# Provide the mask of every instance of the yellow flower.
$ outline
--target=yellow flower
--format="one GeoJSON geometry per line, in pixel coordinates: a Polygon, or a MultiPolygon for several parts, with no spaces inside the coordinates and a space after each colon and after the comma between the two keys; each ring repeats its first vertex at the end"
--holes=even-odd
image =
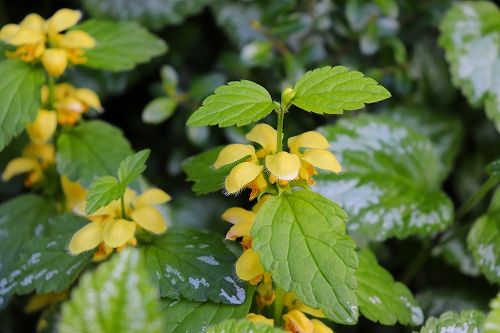
{"type": "Polygon", "coordinates": [[[153,188],[146,191],[137,197],[134,191],[127,189],[125,196],[125,205],[126,217],[122,216],[120,200],[116,200],[87,217],[91,222],[83,227],[74,234],[70,242],[69,247],[70,252],[75,255],[100,246],[97,256],[106,256],[110,253],[109,249],[115,248],[119,250],[128,244],[134,246],[136,243],[135,234],[138,229],[143,229],[156,234],[160,234],[166,231],[167,227],[166,222],[160,212],[152,206],[168,202],[171,198],[169,195],[160,189],[153,188]]]}
{"type": "Polygon", "coordinates": [[[274,326],[274,320],[272,319],[270,319],[260,314],[248,313],[245,318],[246,319],[256,323],[262,323],[270,326],[274,326]]]}
{"type": "Polygon", "coordinates": [[[256,299],[255,299],[258,306],[261,309],[266,306],[268,306],[272,304],[275,300],[276,296],[273,286],[272,279],[266,279],[261,283],[259,284],[256,290],[257,294],[256,299]]]}
{"type": "Polygon", "coordinates": [[[236,273],[240,279],[247,281],[251,284],[254,285],[258,284],[264,277],[265,272],[260,262],[258,254],[251,248],[249,248],[243,252],[243,253],[238,259],[236,263],[236,273]]]}
{"type": "Polygon", "coordinates": [[[340,165],[336,158],[328,149],[330,145],[326,138],[318,132],[314,131],[309,131],[288,139],[288,144],[291,153],[299,157],[301,165],[299,172],[300,178],[305,180],[309,183],[313,183],[312,176],[317,173],[315,169],[316,168],[338,173],[342,170],[340,165]]]}
{"type": "Polygon", "coordinates": [[[266,156],[265,162],[267,170],[270,172],[270,179],[271,183],[275,183],[277,181],[281,181],[283,185],[287,182],[295,179],[298,177],[301,166],[300,160],[298,156],[287,152],[281,152],[275,154],[266,156]]]}
{"type": "Polygon", "coordinates": [[[297,333],[314,333],[314,326],[311,320],[304,315],[301,311],[295,310],[290,310],[287,314],[283,315],[284,323],[284,329],[290,332],[297,333]]]}
{"type": "Polygon", "coordinates": [[[62,189],[65,196],[67,209],[76,213],[83,214],[84,209],[84,205],[85,199],[87,192],[78,182],[74,182],[70,180],[65,176],[61,176],[60,180],[62,189]]]}
{"type": "Polygon", "coordinates": [[[313,333],[334,333],[332,329],[327,326],[322,322],[316,319],[312,319],[311,321],[313,325],[314,329],[313,328],[313,333]]]}
{"type": "Polygon", "coordinates": [[[37,144],[46,143],[51,139],[54,134],[57,127],[57,115],[54,111],[50,111],[42,109],[38,113],[37,117],[33,123],[27,125],[26,129],[30,138],[31,142],[37,144]]]}
{"type": "Polygon", "coordinates": [[[284,305],[290,310],[297,310],[319,318],[323,318],[325,317],[323,313],[320,309],[315,309],[303,304],[300,300],[298,300],[295,294],[296,293],[286,293],[284,297],[284,305]]]}
{"type": "Polygon", "coordinates": [[[0,39],[6,43],[17,47],[15,51],[7,52],[7,56],[11,58],[18,58],[24,61],[29,62],[33,61],[41,56],[45,50],[46,35],[44,32],[44,28],[45,20],[37,14],[29,14],[21,21],[19,25],[15,24],[6,24],[0,31],[0,39]]]}
{"type": "Polygon", "coordinates": [[[14,159],[9,162],[2,174],[2,180],[7,181],[15,176],[26,173],[29,174],[25,180],[25,185],[29,187],[43,179],[43,171],[55,161],[55,150],[53,145],[49,144],[28,144],[23,151],[22,156],[14,159]]]}
{"type": "Polygon", "coordinates": [[[232,240],[236,240],[238,238],[242,237],[241,243],[244,250],[250,248],[251,246],[250,230],[256,217],[256,213],[239,207],[233,207],[226,210],[223,214],[222,219],[234,225],[229,229],[226,235],[226,239],[232,240]]]}

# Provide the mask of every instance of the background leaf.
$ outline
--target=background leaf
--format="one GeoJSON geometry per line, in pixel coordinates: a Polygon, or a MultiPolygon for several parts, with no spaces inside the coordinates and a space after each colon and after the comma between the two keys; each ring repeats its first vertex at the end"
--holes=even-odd
{"type": "Polygon", "coordinates": [[[142,115],[142,119],[145,123],[150,124],[157,124],[161,123],[169,118],[174,112],[178,105],[177,101],[171,98],[165,97],[159,97],[154,99],[146,105],[143,111],[142,115]]]}
{"type": "Polygon", "coordinates": [[[332,145],[331,149],[337,156],[343,168],[341,175],[329,174],[316,176],[317,184],[314,189],[343,207],[349,216],[348,228],[352,231],[356,230],[371,239],[380,241],[390,237],[404,238],[413,234],[427,235],[445,229],[453,221],[453,206],[447,195],[439,189],[444,172],[435,148],[427,137],[414,131],[410,128],[381,115],[366,115],[348,120],[341,120],[335,125],[325,127],[321,129],[332,145]]]}
{"type": "Polygon", "coordinates": [[[265,202],[259,210],[251,231],[253,249],[259,254],[261,263],[267,272],[271,272],[275,283],[287,291],[293,291],[303,303],[314,308],[320,308],[328,318],[336,322],[346,324],[355,324],[358,316],[357,299],[355,292],[357,285],[355,273],[358,263],[354,241],[346,234],[344,221],[347,217],[340,207],[317,193],[304,190],[291,193],[284,193],[265,202]]]}
{"type": "Polygon", "coordinates": [[[286,333],[282,330],[263,323],[254,323],[248,320],[227,320],[225,321],[210,327],[205,331],[208,333],[240,333],[244,332],[261,333],[286,333]]]}
{"type": "Polygon", "coordinates": [[[99,266],[96,271],[87,273],[83,276],[77,288],[72,292],[71,299],[62,306],[62,315],[59,327],[60,333],[93,333],[97,332],[136,333],[150,332],[156,333],[164,332],[164,324],[162,316],[158,316],[160,306],[156,289],[151,284],[140,254],[138,250],[129,248],[117,255],[109,261],[99,266]]]}
{"type": "Polygon", "coordinates": [[[16,136],[22,132],[27,124],[35,120],[40,106],[41,95],[40,91],[45,78],[43,70],[39,67],[30,65],[18,60],[0,60],[0,72],[4,78],[3,78],[0,84],[0,122],[0,151],[16,136]]]}
{"type": "Polygon", "coordinates": [[[491,310],[486,319],[483,328],[483,332],[486,333],[496,333],[500,331],[500,293],[491,303],[491,310]]]}
{"type": "Polygon", "coordinates": [[[479,333],[485,318],[482,312],[474,310],[467,310],[459,313],[457,312],[447,312],[443,314],[438,318],[434,317],[429,318],[421,329],[419,333],[431,333],[450,332],[473,333],[479,333]]]}

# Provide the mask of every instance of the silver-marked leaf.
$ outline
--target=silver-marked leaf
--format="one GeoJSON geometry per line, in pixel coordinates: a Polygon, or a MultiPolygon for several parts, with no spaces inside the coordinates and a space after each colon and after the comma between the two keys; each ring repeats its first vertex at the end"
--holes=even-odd
{"type": "Polygon", "coordinates": [[[354,241],[346,234],[345,227],[346,214],[339,206],[320,195],[310,191],[303,190],[291,193],[284,193],[265,202],[258,212],[251,231],[253,249],[259,254],[261,262],[265,270],[272,273],[273,281],[280,287],[286,290],[295,292],[300,300],[308,306],[322,309],[327,318],[339,323],[355,325],[358,317],[357,297],[355,293],[357,285],[355,273],[358,263],[354,241]]]}
{"type": "Polygon", "coordinates": [[[245,303],[238,305],[229,305],[220,303],[187,301],[182,299],[176,300],[166,299],[162,301],[162,313],[166,319],[166,329],[165,333],[188,332],[205,332],[208,326],[215,324],[227,319],[239,319],[244,318],[249,311],[253,300],[253,288],[247,289],[247,297],[245,303]]]}
{"type": "Polygon", "coordinates": [[[326,66],[305,73],[297,82],[294,87],[295,95],[291,103],[304,110],[321,114],[341,114],[345,111],[356,110],[363,108],[366,104],[380,101],[388,98],[392,95],[385,88],[372,79],[364,76],[361,72],[351,71],[347,68],[343,66],[336,66],[334,67],[326,66]]]}
{"type": "Polygon", "coordinates": [[[123,135],[121,130],[111,125],[99,120],[85,122],[62,133],[57,141],[57,168],[59,173],[66,176],[71,180],[80,182],[85,187],[89,187],[94,180],[99,177],[114,174],[118,168],[119,164],[129,155],[133,153],[129,143],[123,135]]]}
{"type": "Polygon", "coordinates": [[[440,26],[441,33],[440,44],[445,50],[446,59],[450,62],[452,79],[455,86],[459,87],[468,99],[470,103],[477,106],[484,105],[487,116],[493,121],[500,131],[500,23],[500,10],[492,1],[468,1],[454,4],[446,14],[440,26]]]}
{"type": "Polygon", "coordinates": [[[443,314],[438,318],[434,317],[429,318],[421,329],[419,333],[442,333],[446,332],[455,333],[479,333],[484,322],[485,316],[482,312],[475,310],[468,310],[460,312],[447,312],[443,314]]]}
{"type": "Polygon", "coordinates": [[[174,112],[178,105],[178,102],[174,99],[167,97],[158,97],[149,102],[145,107],[142,114],[142,119],[144,123],[151,124],[157,124],[161,123],[169,118],[174,112]]]}
{"type": "Polygon", "coordinates": [[[117,172],[117,176],[120,183],[126,186],[134,181],[143,173],[146,168],[146,162],[150,154],[150,149],[144,149],[132,155],[126,157],[120,164],[117,172]]]}
{"type": "Polygon", "coordinates": [[[35,120],[40,106],[40,90],[45,78],[43,70],[39,67],[33,66],[18,60],[2,60],[0,63],[0,73],[2,73],[3,78],[0,84],[0,124],[0,151],[16,136],[22,132],[27,124],[35,120]]]}
{"type": "Polygon", "coordinates": [[[121,198],[124,194],[126,190],[126,185],[121,184],[115,177],[111,176],[104,176],[95,180],[90,186],[87,192],[85,210],[86,214],[91,214],[98,210],[98,209],[107,205],[113,201],[121,198]]]}
{"type": "Polygon", "coordinates": [[[244,303],[246,296],[245,289],[235,276],[233,264],[237,260],[224,244],[220,236],[215,234],[202,232],[187,228],[172,227],[165,234],[153,237],[149,243],[141,248],[149,272],[158,285],[161,296],[177,299],[181,297],[189,300],[202,301],[210,300],[214,302],[236,305],[244,303]]]}
{"type": "Polygon", "coordinates": [[[206,333],[285,333],[285,331],[281,329],[262,323],[255,323],[251,321],[247,320],[237,320],[233,319],[231,320],[227,320],[215,325],[209,327],[206,331],[206,333]]]}
{"type": "Polygon", "coordinates": [[[395,281],[390,273],[377,263],[377,259],[371,251],[366,249],[358,252],[359,264],[356,274],[358,285],[357,292],[360,311],[364,316],[373,321],[386,325],[393,325],[398,322],[404,325],[421,325],[424,319],[422,311],[415,300],[410,290],[403,284],[395,281]]]}
{"type": "Polygon", "coordinates": [[[63,305],[59,329],[59,333],[89,333],[104,332],[127,333],[159,333],[164,332],[164,319],[159,315],[160,305],[156,289],[151,283],[139,251],[130,247],[114,257],[109,261],[99,266],[96,271],[86,273],[82,278],[77,288],[72,292],[70,300],[63,305]]]}
{"type": "Polygon", "coordinates": [[[342,206],[349,216],[348,228],[352,231],[356,230],[374,240],[383,240],[390,237],[404,238],[413,234],[427,235],[444,229],[453,221],[453,208],[451,200],[440,188],[443,172],[439,157],[431,141],[425,136],[383,115],[365,115],[352,119],[339,121],[336,125],[320,128],[332,145],[331,149],[337,156],[343,168],[341,175],[329,174],[316,176],[317,184],[314,189],[342,206]]]}
{"type": "Polygon", "coordinates": [[[486,319],[483,328],[483,332],[486,333],[496,333],[500,332],[500,294],[498,294],[496,298],[492,300],[491,305],[491,310],[486,319]]]}
{"type": "Polygon", "coordinates": [[[493,178],[500,180],[500,159],[498,159],[496,160],[491,162],[486,166],[485,170],[488,175],[493,178]]]}
{"type": "Polygon", "coordinates": [[[96,47],[86,50],[85,54],[88,60],[82,65],[87,67],[112,71],[114,72],[130,70],[139,64],[148,62],[152,58],[161,55],[167,51],[167,47],[164,41],[157,37],[135,22],[119,22],[107,20],[90,19],[72,29],[77,30],[81,30],[86,32],[92,36],[96,41],[96,47]]]}
{"type": "Polygon", "coordinates": [[[500,284],[500,198],[500,189],[497,189],[492,199],[492,201],[487,213],[479,217],[472,227],[467,238],[467,243],[476,263],[481,271],[490,282],[500,284]]]}
{"type": "Polygon", "coordinates": [[[257,121],[266,116],[274,109],[274,103],[268,91],[261,86],[251,81],[245,80],[241,81],[233,81],[216,89],[213,95],[209,96],[202,102],[202,106],[195,111],[190,117],[187,124],[190,126],[219,125],[219,127],[225,127],[234,125],[241,126],[257,121]]]}

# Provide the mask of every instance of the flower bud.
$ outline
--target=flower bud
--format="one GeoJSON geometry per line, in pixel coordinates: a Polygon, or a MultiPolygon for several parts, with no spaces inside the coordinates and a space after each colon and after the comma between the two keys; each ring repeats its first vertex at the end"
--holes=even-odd
{"type": "Polygon", "coordinates": [[[42,57],[42,63],[49,75],[56,77],[64,73],[67,66],[67,57],[65,51],[61,49],[53,48],[48,48],[44,53],[42,57]]]}
{"type": "Polygon", "coordinates": [[[282,106],[288,107],[290,104],[290,103],[294,97],[296,92],[290,87],[286,87],[282,92],[281,97],[281,102],[282,106]]]}

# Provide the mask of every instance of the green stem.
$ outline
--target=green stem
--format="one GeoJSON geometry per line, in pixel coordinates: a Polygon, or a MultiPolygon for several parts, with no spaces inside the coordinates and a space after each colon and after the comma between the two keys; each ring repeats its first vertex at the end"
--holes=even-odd
{"type": "Polygon", "coordinates": [[[283,302],[284,296],[284,290],[277,286],[275,286],[275,299],[273,307],[273,315],[274,321],[276,326],[281,327],[282,321],[283,308],[284,306],[283,302]]]}
{"type": "Polygon", "coordinates": [[[124,219],[128,219],[126,212],[125,205],[124,196],[122,196],[120,200],[121,204],[121,210],[122,218],[124,219]]]}
{"type": "Polygon", "coordinates": [[[48,76],[48,95],[49,93],[48,100],[48,106],[50,110],[53,110],[55,106],[55,80],[53,76],[49,75],[48,76]]]}
{"type": "Polygon", "coordinates": [[[476,206],[479,201],[481,201],[486,194],[498,184],[498,180],[492,177],[491,177],[481,185],[477,191],[465,202],[457,209],[456,214],[456,219],[459,220],[463,218],[466,214],[470,212],[470,210],[476,206]]]}
{"type": "Polygon", "coordinates": [[[285,112],[281,107],[277,113],[278,120],[277,123],[277,138],[276,151],[277,153],[282,151],[282,144],[283,132],[284,116],[285,112]]]}

